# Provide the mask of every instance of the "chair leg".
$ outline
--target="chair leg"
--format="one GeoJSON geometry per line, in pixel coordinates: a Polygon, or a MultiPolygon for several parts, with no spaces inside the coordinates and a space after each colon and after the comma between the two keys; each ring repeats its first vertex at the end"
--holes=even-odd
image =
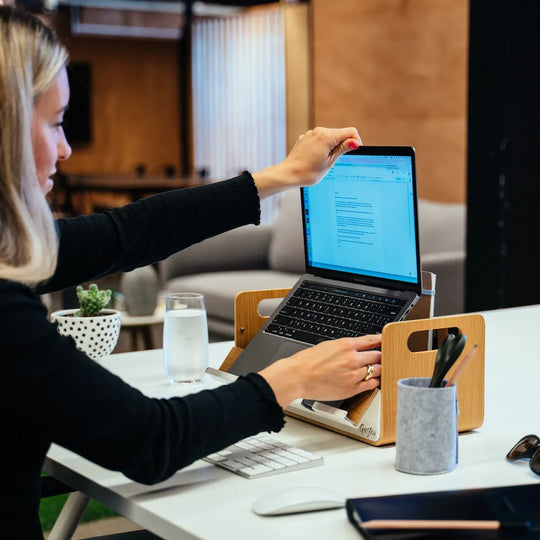
{"type": "Polygon", "coordinates": [[[88,496],[80,492],[75,492],[70,494],[48,536],[48,540],[67,540],[71,539],[83,515],[90,500],[88,496]]]}

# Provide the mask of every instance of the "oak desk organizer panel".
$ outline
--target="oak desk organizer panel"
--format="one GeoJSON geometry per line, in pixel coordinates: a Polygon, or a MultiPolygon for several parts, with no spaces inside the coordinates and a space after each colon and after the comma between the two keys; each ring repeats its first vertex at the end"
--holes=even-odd
{"type": "MultiPolygon", "coordinates": [[[[428,350],[433,330],[439,331],[439,341],[449,328],[457,328],[468,338],[462,355],[466,355],[477,344],[477,349],[474,358],[458,380],[457,391],[459,412],[458,419],[458,432],[466,431],[482,426],[484,411],[484,373],[485,333],[484,320],[481,315],[471,314],[432,318],[435,298],[435,275],[423,271],[423,294],[405,321],[385,325],[382,335],[381,387],[350,398],[338,409],[316,402],[312,411],[303,406],[299,399],[285,408],[286,414],[376,446],[395,443],[397,395],[397,380],[410,377],[432,377],[437,350],[428,350]]],[[[235,302],[235,344],[221,366],[221,370],[228,371],[250,341],[269,317],[259,316],[258,307],[261,300],[283,298],[290,289],[273,289],[238,293],[235,302]]],[[[456,366],[449,371],[447,378],[451,376],[456,366]]]]}

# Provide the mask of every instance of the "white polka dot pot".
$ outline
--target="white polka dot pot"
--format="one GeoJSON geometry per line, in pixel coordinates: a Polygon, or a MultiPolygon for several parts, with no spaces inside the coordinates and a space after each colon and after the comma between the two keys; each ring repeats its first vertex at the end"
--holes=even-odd
{"type": "Polygon", "coordinates": [[[112,309],[103,309],[100,315],[91,317],[78,317],[74,316],[78,309],[59,310],[51,314],[51,320],[58,323],[57,328],[60,334],[70,336],[75,340],[77,348],[95,361],[99,361],[111,353],[117,343],[119,335],[121,323],[121,319],[120,312],[112,309]]]}

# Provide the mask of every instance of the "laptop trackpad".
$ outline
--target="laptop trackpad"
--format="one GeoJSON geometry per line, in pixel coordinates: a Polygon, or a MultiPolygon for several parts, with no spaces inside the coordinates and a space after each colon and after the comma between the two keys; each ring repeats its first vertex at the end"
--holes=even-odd
{"type": "Polygon", "coordinates": [[[291,356],[296,353],[311,346],[295,342],[285,342],[280,346],[267,365],[270,365],[279,360],[291,356]]]}

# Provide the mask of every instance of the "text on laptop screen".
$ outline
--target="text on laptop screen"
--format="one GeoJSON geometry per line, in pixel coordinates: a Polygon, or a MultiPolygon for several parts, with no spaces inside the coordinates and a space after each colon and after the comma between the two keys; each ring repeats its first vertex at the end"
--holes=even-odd
{"type": "Polygon", "coordinates": [[[306,231],[307,262],[310,267],[353,273],[413,283],[418,281],[416,254],[416,241],[412,158],[408,156],[384,155],[345,155],[340,156],[334,166],[317,185],[304,189],[304,216],[306,231]]]}

